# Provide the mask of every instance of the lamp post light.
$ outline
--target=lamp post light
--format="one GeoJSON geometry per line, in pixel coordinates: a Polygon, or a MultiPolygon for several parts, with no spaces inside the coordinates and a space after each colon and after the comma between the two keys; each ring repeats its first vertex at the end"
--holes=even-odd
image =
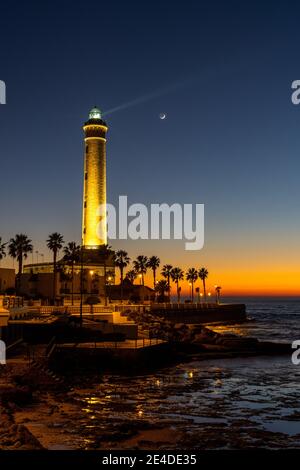
{"type": "Polygon", "coordinates": [[[90,288],[88,289],[90,294],[88,295],[92,295],[93,285],[92,286],[93,282],[94,270],[90,270],[89,273],[91,277],[91,281],[92,282],[88,281],[88,285],[90,285],[90,288]]]}
{"type": "Polygon", "coordinates": [[[190,300],[192,303],[192,284],[193,283],[189,282],[190,290],[190,300]]]}
{"type": "Polygon", "coordinates": [[[210,299],[211,295],[211,292],[208,292],[208,296],[210,299]]]}
{"type": "Polygon", "coordinates": [[[108,295],[109,303],[111,302],[111,290],[110,286],[112,285],[113,278],[110,274],[107,278],[108,295]]]}
{"type": "Polygon", "coordinates": [[[157,290],[157,286],[159,282],[157,279],[155,283],[154,296],[154,302],[156,302],[158,294],[157,290]]]}
{"type": "Polygon", "coordinates": [[[142,284],[142,274],[139,274],[140,284],[141,286],[142,284]]]}

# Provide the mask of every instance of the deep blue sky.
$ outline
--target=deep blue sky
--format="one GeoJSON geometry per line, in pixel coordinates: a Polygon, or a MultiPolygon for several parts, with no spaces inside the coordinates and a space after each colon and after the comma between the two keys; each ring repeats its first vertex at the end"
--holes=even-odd
{"type": "MultiPolygon", "coordinates": [[[[251,254],[251,259],[266,252],[269,260],[289,245],[291,258],[299,260],[300,142],[300,108],[291,104],[291,81],[300,78],[299,46],[300,42],[299,2],[226,1],[169,1],[48,2],[20,1],[2,3],[0,15],[0,78],[7,84],[7,104],[0,107],[0,144],[1,166],[0,206],[1,220],[0,235],[6,240],[19,231],[27,233],[40,251],[49,232],[60,231],[66,238],[80,240],[83,149],[81,127],[91,107],[96,103],[103,111],[163,89],[160,96],[106,117],[109,128],[107,155],[108,159],[108,197],[113,203],[119,194],[127,194],[131,202],[204,202],[206,209],[206,246],[201,256],[213,259],[219,249],[218,257],[237,258],[255,241],[258,251],[251,254]],[[167,112],[167,120],[160,121],[159,112],[167,112]]],[[[130,249],[150,253],[159,246],[142,244],[130,249]]]]}

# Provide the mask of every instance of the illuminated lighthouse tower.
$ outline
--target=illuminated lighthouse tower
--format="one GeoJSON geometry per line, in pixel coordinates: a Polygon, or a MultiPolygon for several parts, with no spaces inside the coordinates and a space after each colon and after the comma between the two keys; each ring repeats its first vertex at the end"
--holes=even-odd
{"type": "Polygon", "coordinates": [[[108,127],[101,117],[101,112],[97,107],[93,107],[89,114],[89,119],[83,126],[85,137],[84,180],[83,203],[82,236],[82,243],[85,249],[96,249],[100,246],[107,243],[106,210],[106,134],[108,127]]]}

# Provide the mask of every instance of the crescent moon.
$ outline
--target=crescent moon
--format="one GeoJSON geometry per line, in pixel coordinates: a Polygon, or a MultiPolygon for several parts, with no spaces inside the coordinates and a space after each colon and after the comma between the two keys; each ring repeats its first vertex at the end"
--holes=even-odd
{"type": "Polygon", "coordinates": [[[161,121],[162,120],[166,119],[166,114],[164,113],[160,113],[159,118],[160,116],[161,121]]]}

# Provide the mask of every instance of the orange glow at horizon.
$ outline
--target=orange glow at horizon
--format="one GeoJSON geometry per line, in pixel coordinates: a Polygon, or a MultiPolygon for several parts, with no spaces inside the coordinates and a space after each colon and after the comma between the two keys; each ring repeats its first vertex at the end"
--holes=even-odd
{"type": "MultiPolygon", "coordinates": [[[[207,268],[209,273],[206,283],[206,290],[212,294],[211,299],[215,298],[215,285],[222,286],[221,297],[228,296],[300,296],[300,250],[296,250],[295,241],[291,236],[290,244],[283,239],[279,240],[275,238],[266,243],[265,239],[253,236],[252,240],[248,237],[243,238],[239,243],[235,240],[229,242],[223,238],[222,242],[218,244],[208,241],[204,249],[197,252],[190,252],[183,250],[180,244],[171,243],[162,250],[162,243],[153,244],[137,246],[128,245],[128,250],[133,260],[136,255],[142,253],[148,256],[155,254],[161,259],[161,264],[157,272],[157,280],[163,279],[160,273],[163,264],[169,264],[180,267],[186,272],[189,268],[194,267],[198,270],[203,266],[207,268]],[[291,258],[291,250],[295,254],[291,258]]],[[[182,296],[190,296],[190,287],[188,281],[184,280],[180,282],[182,296]]],[[[153,278],[151,270],[148,270],[144,280],[146,285],[153,288],[153,278]]],[[[198,296],[195,289],[200,286],[200,292],[203,292],[202,280],[198,279],[194,284],[194,297],[198,296]]],[[[176,284],[171,281],[171,295],[176,296],[176,284]]],[[[118,271],[116,277],[118,281],[118,271]]]]}
{"type": "MultiPolygon", "coordinates": [[[[203,266],[207,268],[209,273],[206,283],[207,292],[211,292],[211,300],[215,299],[215,285],[222,286],[221,297],[234,296],[300,296],[300,254],[299,243],[297,234],[290,235],[289,239],[274,234],[272,239],[254,234],[249,235],[239,234],[239,238],[229,239],[221,232],[207,237],[204,249],[195,252],[183,250],[182,241],[176,242],[129,240],[111,241],[113,250],[125,249],[131,258],[131,263],[125,271],[132,269],[132,262],[138,255],[142,254],[149,257],[156,254],[160,259],[160,266],[157,270],[156,280],[162,279],[161,270],[164,264],[170,264],[174,267],[178,266],[185,272],[193,266],[198,270],[203,266]]],[[[52,253],[45,248],[45,236],[41,236],[37,243],[34,239],[34,247],[41,253],[45,253],[45,262],[52,262],[52,253]]],[[[16,263],[8,256],[1,261],[1,267],[17,268],[16,263]]],[[[187,280],[180,282],[182,296],[190,296],[190,287],[187,280]]],[[[145,279],[145,284],[152,288],[153,284],[152,270],[148,269],[145,279]]],[[[202,281],[198,279],[194,286],[194,296],[197,297],[196,288],[200,286],[200,291],[203,292],[202,281]]],[[[176,297],[176,284],[171,281],[171,295],[176,297]]],[[[116,267],[116,283],[119,283],[120,276],[119,269],[116,267]]],[[[25,263],[30,263],[32,255],[29,256],[25,263]]],[[[137,278],[134,284],[139,284],[141,279],[137,278]]]]}
{"type": "MultiPolygon", "coordinates": [[[[299,284],[300,276],[300,270],[294,272],[274,271],[238,271],[224,272],[220,271],[209,274],[206,283],[206,291],[211,293],[213,299],[215,295],[215,284],[222,285],[221,296],[300,296],[300,288],[299,284]]],[[[186,296],[190,296],[190,289],[189,282],[185,280],[180,282],[181,290],[181,295],[186,296]]],[[[153,286],[153,279],[151,274],[147,273],[145,277],[145,284],[151,287],[153,286]]],[[[194,285],[194,296],[197,296],[195,289],[200,286],[200,292],[203,292],[203,286],[202,282],[199,278],[194,285]]],[[[171,295],[176,296],[176,284],[171,281],[171,295]]],[[[162,278],[159,274],[157,279],[162,278]]]]}

